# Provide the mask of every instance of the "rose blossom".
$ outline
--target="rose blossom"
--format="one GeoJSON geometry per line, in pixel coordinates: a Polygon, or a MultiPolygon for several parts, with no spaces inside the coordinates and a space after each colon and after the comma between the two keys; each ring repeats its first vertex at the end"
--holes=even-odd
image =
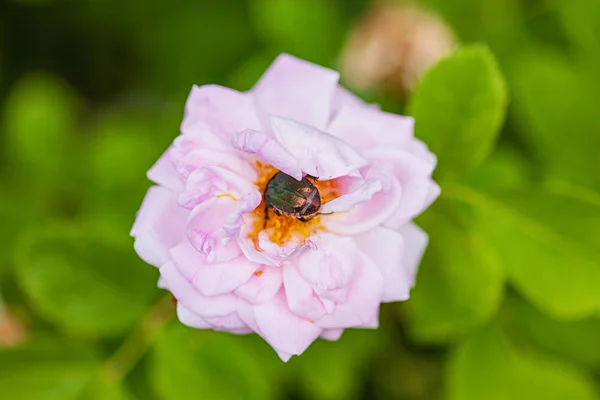
{"type": "Polygon", "coordinates": [[[182,323],[195,328],[260,334],[284,360],[301,353],[318,337],[337,340],[346,327],[377,328],[380,303],[407,300],[428,236],[410,220],[430,205],[440,192],[431,177],[437,159],[413,135],[413,118],[381,112],[376,106],[366,104],[338,85],[338,73],[283,54],[278,57],[250,92],[243,93],[215,85],[193,87],[186,106],[180,135],[147,174],[156,185],[149,189],[131,231],[140,258],[160,269],[159,286],[169,290],[177,300],[177,314],[182,323]],[[271,178],[280,170],[291,179],[308,181],[318,190],[322,207],[315,217],[306,222],[286,213],[277,215],[272,207],[267,207],[263,195],[271,178]]]}

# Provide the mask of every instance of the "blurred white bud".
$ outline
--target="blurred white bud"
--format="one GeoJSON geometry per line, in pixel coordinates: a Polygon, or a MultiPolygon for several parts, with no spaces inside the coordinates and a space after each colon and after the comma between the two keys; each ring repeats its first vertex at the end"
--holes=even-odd
{"type": "Polygon", "coordinates": [[[350,34],[341,58],[341,73],[348,85],[359,90],[384,88],[395,91],[409,91],[423,72],[451,51],[455,45],[456,40],[453,32],[439,17],[410,4],[394,3],[377,4],[361,18],[350,34]]]}

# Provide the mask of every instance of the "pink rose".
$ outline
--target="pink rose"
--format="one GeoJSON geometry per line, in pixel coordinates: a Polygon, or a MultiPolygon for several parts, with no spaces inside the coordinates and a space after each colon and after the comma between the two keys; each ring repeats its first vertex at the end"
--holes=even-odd
{"type": "Polygon", "coordinates": [[[407,300],[428,236],[410,221],[430,205],[441,192],[431,177],[437,159],[413,135],[413,119],[380,111],[376,106],[366,104],[338,85],[338,73],[283,54],[278,57],[251,91],[244,93],[213,85],[194,87],[188,99],[180,135],[147,174],[158,185],[149,188],[131,232],[139,257],[160,269],[159,286],[174,293],[179,320],[190,327],[241,333],[256,332],[272,346],[283,360],[302,353],[317,337],[336,341],[347,327],[377,328],[380,303],[407,300]],[[320,213],[307,221],[285,212],[277,216],[273,207],[266,207],[264,193],[271,178],[281,170],[291,182],[308,182],[321,200],[320,213]]]}

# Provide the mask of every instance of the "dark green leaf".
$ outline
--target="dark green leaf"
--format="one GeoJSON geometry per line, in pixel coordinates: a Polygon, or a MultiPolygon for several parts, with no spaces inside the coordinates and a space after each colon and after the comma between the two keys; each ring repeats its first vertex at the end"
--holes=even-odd
{"type": "Polygon", "coordinates": [[[60,400],[77,398],[84,389],[94,374],[97,367],[92,354],[88,349],[70,343],[43,338],[45,339],[35,339],[31,342],[20,347],[0,349],[0,396],[4,399],[35,400],[60,400]]]}
{"type": "Polygon", "coordinates": [[[91,336],[113,336],[128,330],[140,317],[151,302],[156,292],[156,271],[139,260],[132,250],[127,251],[95,238],[91,234],[59,225],[45,227],[39,227],[24,239],[20,249],[16,272],[18,282],[29,298],[32,305],[40,315],[67,330],[91,336]]]}
{"type": "Polygon", "coordinates": [[[237,338],[231,334],[193,330],[178,323],[174,323],[160,336],[153,349],[151,371],[151,379],[158,394],[166,399],[193,400],[200,398],[208,400],[234,399],[265,400],[272,398],[271,379],[261,367],[261,361],[245,348],[237,338]]]}

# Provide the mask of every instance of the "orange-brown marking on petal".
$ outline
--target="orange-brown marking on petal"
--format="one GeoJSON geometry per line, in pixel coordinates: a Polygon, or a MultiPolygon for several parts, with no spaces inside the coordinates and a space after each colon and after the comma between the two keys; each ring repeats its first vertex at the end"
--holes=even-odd
{"type": "MultiPolygon", "coordinates": [[[[278,245],[282,245],[294,237],[302,239],[308,238],[313,233],[323,229],[319,215],[308,221],[304,222],[292,216],[286,215],[277,216],[271,208],[265,212],[266,205],[263,198],[260,204],[252,213],[255,218],[255,225],[250,237],[258,251],[258,236],[261,231],[265,230],[269,231],[269,240],[278,245]]],[[[309,178],[312,183],[318,188],[321,196],[321,203],[323,204],[337,197],[341,194],[336,184],[335,180],[321,181],[315,179],[309,178]]],[[[267,185],[271,178],[279,171],[270,165],[264,164],[258,161],[256,162],[259,178],[255,183],[261,193],[264,193],[267,185]]]]}
{"type": "Polygon", "coordinates": [[[256,277],[260,277],[263,273],[263,271],[261,270],[259,270],[254,273],[254,274],[256,277]]]}

